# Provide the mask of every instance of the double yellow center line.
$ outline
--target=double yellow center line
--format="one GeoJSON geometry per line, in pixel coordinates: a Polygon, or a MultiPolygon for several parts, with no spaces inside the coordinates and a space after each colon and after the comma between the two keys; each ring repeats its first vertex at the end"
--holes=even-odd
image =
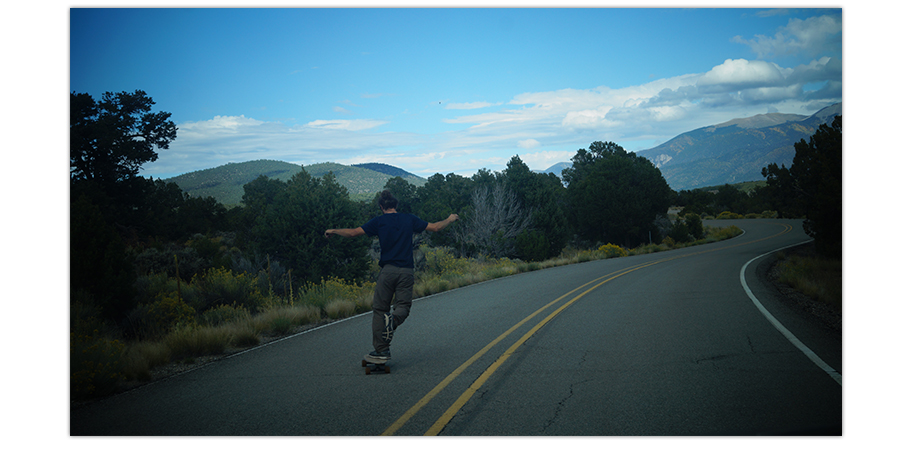
{"type": "Polygon", "coordinates": [[[476,392],[490,377],[519,347],[552,319],[575,302],[595,289],[612,280],[631,272],[663,262],[679,258],[673,257],[631,267],[599,277],[572,290],[543,306],[510,328],[485,346],[451,373],[384,431],[381,435],[393,435],[411,418],[463,372],[486,353],[511,334],[544,311],[570,296],[586,287],[591,286],[564,304],[548,315],[521,337],[498,358],[444,413],[428,430],[425,435],[437,435],[476,392]]]}
{"type": "Polygon", "coordinates": [[[426,432],[426,436],[438,435],[459,411],[484,384],[515,351],[553,318],[590,292],[607,283],[626,274],[661,263],[686,257],[745,245],[768,239],[788,232],[793,228],[789,225],[781,225],[786,228],[778,233],[768,237],[730,246],[672,257],[637,265],[613,272],[595,279],[576,288],[548,303],[517,323],[485,346],[452,372],[386,429],[381,436],[392,436],[401,428],[419,411],[469,367],[498,344],[518,329],[542,313],[573,294],[582,291],[549,314],[522,336],[513,344],[472,383],[426,432]]]}

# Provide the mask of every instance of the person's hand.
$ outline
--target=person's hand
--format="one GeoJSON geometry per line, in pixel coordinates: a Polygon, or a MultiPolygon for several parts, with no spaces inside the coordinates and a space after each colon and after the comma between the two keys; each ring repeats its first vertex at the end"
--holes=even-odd
{"type": "Polygon", "coordinates": [[[329,229],[325,231],[324,235],[326,238],[330,238],[334,233],[334,231],[333,229],[329,229]]]}
{"type": "Polygon", "coordinates": [[[452,223],[453,222],[457,221],[459,218],[459,217],[456,213],[452,214],[448,217],[448,221],[452,223]]]}

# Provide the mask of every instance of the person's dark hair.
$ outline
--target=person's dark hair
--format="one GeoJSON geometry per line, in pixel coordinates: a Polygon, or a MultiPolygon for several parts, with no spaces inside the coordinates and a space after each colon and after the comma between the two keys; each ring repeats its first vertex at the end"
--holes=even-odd
{"type": "Polygon", "coordinates": [[[389,190],[384,190],[380,195],[379,200],[379,204],[383,210],[396,209],[398,205],[398,200],[391,194],[389,190]]]}

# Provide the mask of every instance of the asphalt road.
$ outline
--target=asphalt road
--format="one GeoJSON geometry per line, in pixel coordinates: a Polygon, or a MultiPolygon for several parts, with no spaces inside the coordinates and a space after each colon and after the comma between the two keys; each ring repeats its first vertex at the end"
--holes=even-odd
{"type": "Polygon", "coordinates": [[[392,347],[391,374],[364,375],[360,357],[370,350],[368,314],[297,335],[71,411],[70,435],[100,435],[261,435],[546,435],[729,435],[840,434],[842,426],[842,336],[781,302],[771,287],[757,275],[774,250],[808,241],[799,221],[771,220],[728,221],[746,230],[744,235],[724,242],[662,253],[591,262],[507,277],[414,301],[409,321],[398,329],[392,347]],[[755,304],[753,298],[789,333],[782,333],[755,304]]]}

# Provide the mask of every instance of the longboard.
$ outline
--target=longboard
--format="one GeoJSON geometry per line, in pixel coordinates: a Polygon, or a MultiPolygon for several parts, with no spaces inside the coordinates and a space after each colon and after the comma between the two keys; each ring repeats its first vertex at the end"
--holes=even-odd
{"type": "Polygon", "coordinates": [[[390,366],[384,362],[370,362],[364,358],[362,361],[362,367],[365,367],[365,372],[367,376],[373,372],[380,373],[390,373],[390,366]]]}

